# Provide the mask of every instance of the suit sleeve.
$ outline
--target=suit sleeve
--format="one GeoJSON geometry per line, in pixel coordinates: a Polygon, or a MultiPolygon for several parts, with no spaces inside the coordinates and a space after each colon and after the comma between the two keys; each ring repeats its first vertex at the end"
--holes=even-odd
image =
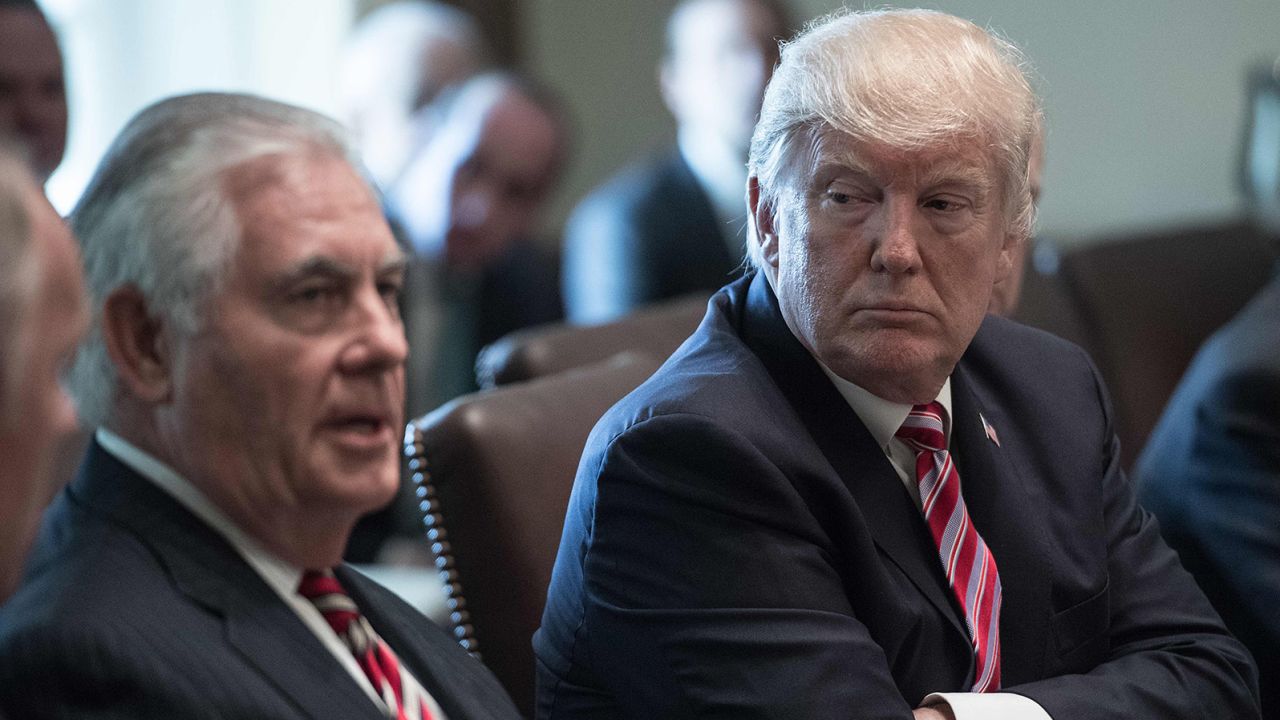
{"type": "Polygon", "coordinates": [[[1258,718],[1256,671],[1246,650],[1230,636],[1205,597],[1160,536],[1154,518],[1141,508],[1119,462],[1119,446],[1111,426],[1111,406],[1094,370],[1094,386],[1104,413],[1101,485],[1103,523],[1107,537],[1107,575],[1106,602],[1088,610],[1106,609],[1106,659],[1083,674],[1067,674],[1006,689],[1035,699],[1054,719],[1122,720],[1132,718],[1199,719],[1258,718]]]}
{"type": "Polygon", "coordinates": [[[1201,426],[1193,442],[1188,472],[1194,480],[1184,485],[1192,495],[1186,503],[1197,509],[1192,520],[1209,561],[1234,591],[1231,596],[1244,605],[1241,612],[1255,621],[1249,626],[1261,636],[1248,638],[1249,644],[1262,648],[1280,648],[1280,623],[1275,610],[1276,599],[1280,597],[1280,406],[1280,378],[1273,374],[1250,372],[1227,378],[1210,393],[1199,414],[1201,426]]]}
{"type": "Polygon", "coordinates": [[[585,640],[593,667],[618,696],[619,704],[645,718],[863,718],[870,720],[911,718],[912,709],[897,690],[883,652],[852,611],[831,547],[792,483],[749,442],[700,415],[673,415],[646,419],[613,440],[595,461],[599,467],[581,470],[597,477],[595,514],[585,561],[585,640]]]}
{"type": "Polygon", "coordinates": [[[656,288],[652,287],[654,272],[648,267],[654,259],[647,256],[653,251],[647,249],[644,234],[635,220],[619,200],[605,196],[588,198],[573,214],[566,225],[562,285],[567,317],[575,323],[593,323],[614,319],[656,299],[656,288]]]}

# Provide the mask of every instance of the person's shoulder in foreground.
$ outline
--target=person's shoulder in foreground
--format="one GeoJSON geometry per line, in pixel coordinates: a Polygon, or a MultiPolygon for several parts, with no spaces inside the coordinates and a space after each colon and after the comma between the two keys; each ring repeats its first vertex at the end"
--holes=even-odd
{"type": "Polygon", "coordinates": [[[652,378],[605,415],[591,435],[577,476],[541,628],[536,636],[539,717],[1015,718],[1256,718],[1256,671],[1139,506],[1120,467],[1108,397],[1089,359],[1074,345],[986,314],[994,284],[1010,272],[1012,250],[1030,235],[1029,155],[1040,130],[1040,112],[1016,49],[964,20],[926,10],[837,14],[787,45],[768,89],[752,145],[748,189],[753,273],[715,295],[699,330],[652,378]]]}
{"type": "Polygon", "coordinates": [[[1141,501],[1160,520],[1162,533],[1203,588],[1229,628],[1250,648],[1258,665],[1263,717],[1280,718],[1280,618],[1274,613],[1274,598],[1280,595],[1280,297],[1279,274],[1231,322],[1211,337],[1197,354],[1170,401],[1136,465],[1135,475],[1141,501]]]}
{"type": "Polygon", "coordinates": [[[405,339],[396,304],[405,261],[335,122],[311,112],[252,96],[209,93],[165,99],[140,113],[116,140],[72,216],[83,246],[93,329],[77,355],[70,386],[95,437],[77,477],[47,512],[24,583],[0,613],[0,711],[11,717],[291,718],[445,716],[452,720],[518,716],[496,679],[426,618],[339,561],[358,517],[386,503],[398,487],[405,339]]]}

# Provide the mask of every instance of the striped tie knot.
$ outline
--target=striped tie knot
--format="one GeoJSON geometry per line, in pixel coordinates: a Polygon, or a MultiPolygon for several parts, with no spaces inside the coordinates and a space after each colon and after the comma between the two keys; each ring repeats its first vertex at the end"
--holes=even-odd
{"type": "Polygon", "coordinates": [[[917,451],[940,452],[946,448],[942,405],[936,401],[930,403],[914,406],[906,419],[895,435],[917,451]]]}
{"type": "Polygon", "coordinates": [[[348,632],[352,622],[359,617],[358,608],[347,594],[331,570],[309,570],[305,572],[299,586],[298,593],[314,604],[337,635],[343,638],[348,632]]]}
{"type": "Polygon", "coordinates": [[[334,632],[352,653],[356,662],[382,700],[388,717],[395,720],[432,720],[426,691],[409,673],[405,672],[395,654],[372,627],[330,569],[304,571],[297,592],[314,605],[334,632]]]}
{"type": "Polygon", "coordinates": [[[961,481],[953,458],[947,449],[942,405],[936,402],[914,406],[895,435],[916,453],[915,477],[926,526],[935,544],[947,582],[964,613],[964,622],[974,652],[976,671],[971,689],[975,692],[997,691],[1001,685],[999,623],[1002,589],[994,556],[972,523],[961,492],[961,481]]]}

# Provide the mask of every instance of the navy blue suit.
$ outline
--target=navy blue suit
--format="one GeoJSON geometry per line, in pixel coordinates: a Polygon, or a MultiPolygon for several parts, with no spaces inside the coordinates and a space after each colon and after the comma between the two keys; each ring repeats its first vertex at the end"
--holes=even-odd
{"type": "Polygon", "coordinates": [[[1199,582],[1225,622],[1253,653],[1259,668],[1263,715],[1270,720],[1280,720],[1280,620],[1275,607],[1280,595],[1280,278],[1278,274],[1234,319],[1210,338],[1197,354],[1175,392],[1135,468],[1142,502],[1159,518],[1164,536],[1199,582]]]}
{"type": "MultiPolygon", "coordinates": [[[[972,682],[974,665],[963,623],[920,513],[877,442],[782,321],[775,298],[763,276],[751,275],[714,295],[701,327],[654,376],[605,415],[588,441],[573,493],[541,628],[536,636],[539,718],[814,718],[905,719],[929,691],[964,691],[972,682]]],[[[952,375],[952,448],[970,515],[997,559],[1004,590],[1001,626],[1003,687],[1036,700],[1057,720],[1256,718],[1255,670],[1135,500],[1119,464],[1109,404],[1094,367],[1081,350],[1048,334],[988,317],[952,375]],[[998,431],[1000,446],[985,436],[979,413],[998,431]]]]}
{"type": "Polygon", "coordinates": [[[700,291],[713,292],[734,277],[742,260],[742,252],[731,252],[728,240],[740,232],[742,227],[721,227],[711,203],[680,152],[674,151],[627,169],[590,194],[574,211],[566,224],[563,266],[563,292],[569,319],[576,322],[596,322],[614,319],[647,304],[700,291]]]}
{"type": "MultiPolygon", "coordinates": [[[[13,718],[245,718],[302,719],[383,717],[359,685],[294,613],[223,538],[166,494],[93,443],[79,475],[48,512],[22,588],[0,611],[0,713],[13,718]]],[[[494,677],[440,629],[382,587],[349,568],[338,568],[337,576],[375,628],[453,720],[519,717],[494,677]]]]}

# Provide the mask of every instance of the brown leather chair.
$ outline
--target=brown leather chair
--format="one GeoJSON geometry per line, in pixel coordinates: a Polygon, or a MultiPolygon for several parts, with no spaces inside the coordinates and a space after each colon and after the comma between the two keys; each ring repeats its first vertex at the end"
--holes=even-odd
{"type": "Polygon", "coordinates": [[[1122,444],[1122,466],[1131,468],[1176,385],[1200,344],[1239,310],[1270,278],[1273,258],[1262,235],[1247,222],[1147,233],[1082,247],[1063,254],[1060,273],[1080,319],[1085,341],[1108,386],[1115,405],[1117,431],[1122,444]]]}
{"type": "Polygon", "coordinates": [[[1038,240],[1028,255],[1020,301],[1014,314],[1014,319],[1024,324],[1041,329],[1082,346],[1090,350],[1080,316],[1061,274],[1062,252],[1051,242],[1038,240]]]}
{"type": "Polygon", "coordinates": [[[520,330],[503,337],[482,350],[476,364],[478,387],[488,388],[532,379],[599,362],[625,351],[638,351],[664,360],[694,331],[706,312],[708,295],[698,293],[652,305],[618,320],[598,325],[549,324],[520,330]]]}
{"type": "Polygon", "coordinates": [[[484,660],[526,715],[532,715],[534,667],[531,638],[540,621],[576,467],[590,430],[604,411],[658,368],[659,358],[625,353],[609,361],[526,382],[464,396],[409,424],[406,434],[406,454],[422,503],[430,545],[447,587],[453,630],[461,643],[484,660]]]}

